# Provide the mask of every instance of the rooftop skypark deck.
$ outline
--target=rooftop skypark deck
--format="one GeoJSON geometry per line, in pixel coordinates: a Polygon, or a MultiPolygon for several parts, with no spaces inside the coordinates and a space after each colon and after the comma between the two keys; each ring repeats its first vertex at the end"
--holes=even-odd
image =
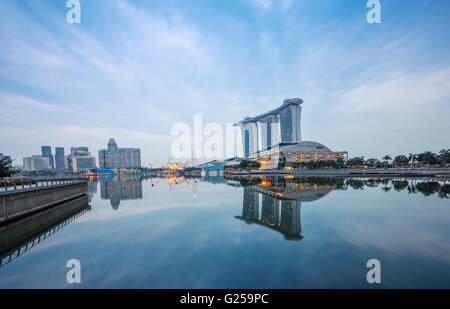
{"type": "Polygon", "coordinates": [[[303,100],[299,98],[293,98],[289,99],[285,99],[280,107],[255,117],[247,117],[243,120],[234,124],[236,126],[238,126],[249,123],[255,123],[262,120],[263,119],[268,117],[277,115],[284,109],[290,106],[295,105],[297,106],[303,103],[303,100]]]}

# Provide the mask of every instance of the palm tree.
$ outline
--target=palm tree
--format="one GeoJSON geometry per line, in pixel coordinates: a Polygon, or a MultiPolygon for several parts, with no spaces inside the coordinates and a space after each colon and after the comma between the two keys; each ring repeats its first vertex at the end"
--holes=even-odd
{"type": "Polygon", "coordinates": [[[376,167],[379,162],[380,161],[375,158],[370,158],[372,159],[369,159],[366,161],[368,164],[376,167]]]}
{"type": "Polygon", "coordinates": [[[447,162],[450,155],[450,149],[442,149],[439,151],[439,155],[438,157],[441,162],[445,165],[447,162]]]}
{"type": "Polygon", "coordinates": [[[417,167],[419,162],[418,161],[418,154],[414,154],[413,159],[413,164],[414,162],[416,167],[417,167]]]}
{"type": "Polygon", "coordinates": [[[393,158],[389,155],[385,155],[382,159],[384,160],[385,167],[386,169],[386,164],[390,163],[388,161],[392,159],[393,158]]]}
{"type": "Polygon", "coordinates": [[[415,155],[411,153],[409,153],[408,158],[409,161],[412,166],[415,160],[415,155]]]}

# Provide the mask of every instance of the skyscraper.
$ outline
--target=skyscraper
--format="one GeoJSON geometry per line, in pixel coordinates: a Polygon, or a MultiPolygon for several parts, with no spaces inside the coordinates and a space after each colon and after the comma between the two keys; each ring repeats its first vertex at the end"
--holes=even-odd
{"type": "Polygon", "coordinates": [[[51,146],[41,146],[42,154],[43,157],[47,157],[49,160],[49,164],[50,168],[54,169],[54,161],[53,156],[51,150],[51,146]]]}
{"type": "Polygon", "coordinates": [[[66,168],[64,155],[64,148],[62,147],[56,147],[55,150],[55,168],[59,170],[65,170],[66,168]]]}
{"type": "Polygon", "coordinates": [[[71,153],[67,158],[67,163],[69,167],[69,169],[73,170],[75,172],[84,172],[90,169],[92,169],[96,167],[96,163],[94,158],[89,151],[88,147],[72,147],[71,149],[71,153]]]}
{"type": "Polygon", "coordinates": [[[141,157],[139,148],[118,148],[117,144],[113,138],[111,138],[108,143],[107,149],[103,149],[98,151],[99,157],[99,167],[102,168],[109,169],[132,168],[137,168],[141,167],[141,157]]]}
{"type": "Polygon", "coordinates": [[[261,139],[261,150],[270,149],[274,145],[279,143],[279,116],[277,115],[271,115],[261,119],[260,123],[261,139]]]}
{"type": "Polygon", "coordinates": [[[281,132],[281,142],[301,142],[300,120],[301,122],[301,108],[300,104],[304,102],[299,99],[288,99],[283,102],[284,107],[279,113],[281,132]]]}
{"type": "Polygon", "coordinates": [[[243,143],[244,148],[243,149],[245,156],[246,157],[257,152],[258,150],[258,128],[256,124],[257,123],[250,122],[242,125],[241,127],[243,143]]]}
{"type": "Polygon", "coordinates": [[[49,161],[48,157],[41,156],[37,155],[33,155],[32,157],[24,157],[23,160],[23,169],[26,171],[38,171],[45,170],[49,169],[49,161]]]}
{"type": "Polygon", "coordinates": [[[296,143],[301,142],[301,105],[304,101],[298,98],[284,100],[282,106],[263,114],[252,118],[247,117],[243,120],[235,124],[235,126],[241,126],[242,138],[244,157],[248,157],[256,154],[260,151],[264,151],[270,149],[271,147],[280,143],[296,143]],[[261,148],[258,144],[261,136],[261,148]]]}

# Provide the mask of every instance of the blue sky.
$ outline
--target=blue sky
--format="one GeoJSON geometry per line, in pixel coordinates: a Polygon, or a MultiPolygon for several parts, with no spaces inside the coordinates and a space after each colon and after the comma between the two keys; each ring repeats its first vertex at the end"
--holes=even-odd
{"type": "Polygon", "coordinates": [[[97,157],[97,150],[105,147],[109,138],[114,137],[120,147],[141,147],[143,164],[164,164],[170,156],[171,128],[175,122],[193,123],[193,114],[202,114],[204,123],[217,122],[224,125],[277,107],[287,97],[303,98],[302,131],[303,139],[321,142],[334,150],[347,150],[350,156],[363,155],[367,158],[449,148],[450,50],[450,1],[415,1],[381,0],[381,24],[369,24],[366,20],[367,9],[365,0],[237,0],[117,1],[81,0],[81,24],[66,23],[66,0],[42,1],[34,0],[0,1],[0,151],[12,155],[20,165],[24,156],[39,153],[41,145],[64,146],[86,145],[97,157]]]}

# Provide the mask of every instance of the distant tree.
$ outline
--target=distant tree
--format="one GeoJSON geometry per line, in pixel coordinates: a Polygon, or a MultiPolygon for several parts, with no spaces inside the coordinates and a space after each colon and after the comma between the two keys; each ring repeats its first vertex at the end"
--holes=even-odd
{"type": "Polygon", "coordinates": [[[366,160],[366,162],[368,165],[377,166],[378,166],[380,162],[379,161],[379,160],[375,158],[371,158],[371,159],[366,160]]]}
{"type": "Polygon", "coordinates": [[[355,157],[347,160],[347,165],[350,166],[355,165],[357,166],[366,164],[365,163],[364,156],[360,156],[362,157],[355,157]]]}
{"type": "Polygon", "coordinates": [[[441,163],[443,164],[450,163],[450,149],[441,149],[439,152],[438,158],[441,163]]]}
{"type": "Polygon", "coordinates": [[[12,162],[9,160],[5,158],[2,159],[0,159],[0,178],[4,178],[9,177],[13,175],[18,173],[19,172],[12,167],[12,162]]]}
{"type": "Polygon", "coordinates": [[[382,159],[385,161],[388,161],[392,159],[393,158],[389,155],[385,155],[382,159]]]}
{"type": "Polygon", "coordinates": [[[413,153],[409,153],[408,158],[409,163],[412,164],[414,163],[415,159],[415,155],[413,153]]]}
{"type": "Polygon", "coordinates": [[[247,168],[259,168],[261,166],[259,162],[248,160],[242,160],[240,163],[240,168],[244,169],[247,168]]]}
{"type": "Polygon", "coordinates": [[[388,163],[389,165],[389,160],[393,159],[392,158],[390,155],[386,155],[382,158],[383,160],[383,162],[385,166],[385,168],[388,163]]]}
{"type": "Polygon", "coordinates": [[[399,155],[395,157],[394,162],[393,160],[394,165],[404,165],[408,164],[410,160],[404,155],[399,155]]]}
{"type": "Polygon", "coordinates": [[[426,152],[418,154],[417,157],[417,161],[423,164],[438,164],[439,162],[437,154],[433,153],[429,151],[426,151],[426,152]]]}

